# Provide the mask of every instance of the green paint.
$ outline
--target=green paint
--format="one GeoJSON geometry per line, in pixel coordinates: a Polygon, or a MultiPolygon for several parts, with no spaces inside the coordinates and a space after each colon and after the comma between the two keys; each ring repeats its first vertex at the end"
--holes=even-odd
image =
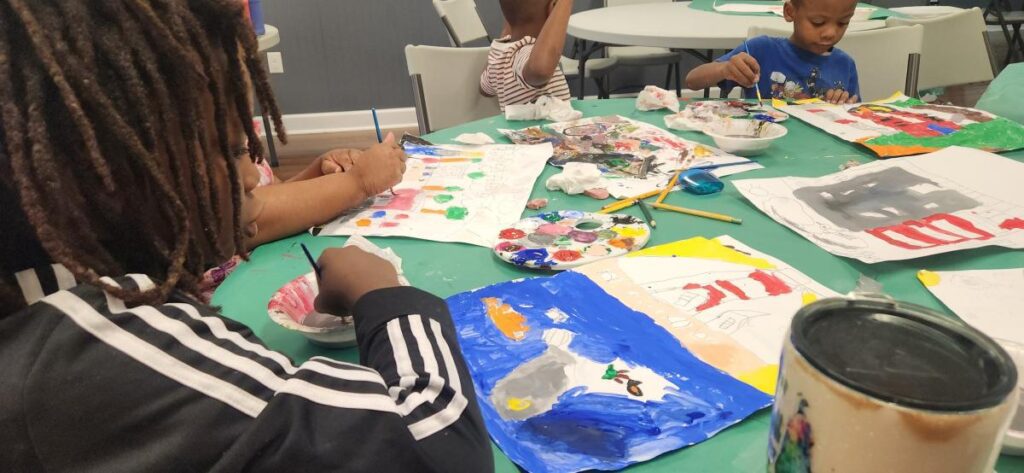
{"type": "Polygon", "coordinates": [[[468,174],[469,179],[480,179],[484,177],[486,175],[482,172],[473,172],[468,174]]]}
{"type": "Polygon", "coordinates": [[[563,219],[557,212],[548,212],[543,214],[537,215],[537,216],[546,221],[550,223],[554,223],[563,219]]]}
{"type": "Polygon", "coordinates": [[[934,137],[914,137],[905,133],[900,133],[882,136],[866,141],[867,145],[888,146],[919,146],[934,149],[939,149],[951,146],[962,146],[987,150],[1003,151],[1024,148],[1024,126],[1003,118],[998,118],[988,122],[975,123],[969,124],[952,134],[934,137]]]}
{"type": "Polygon", "coordinates": [[[453,200],[454,198],[452,195],[448,194],[439,194],[434,197],[434,201],[441,204],[449,202],[453,200]]]}
{"type": "Polygon", "coordinates": [[[572,240],[568,237],[564,236],[560,236],[554,241],[555,245],[560,246],[568,246],[572,244],[572,240]]]}
{"type": "Polygon", "coordinates": [[[474,158],[470,161],[473,163],[478,163],[482,162],[483,159],[481,158],[474,158]]]}
{"type": "Polygon", "coordinates": [[[446,217],[451,220],[464,220],[468,213],[468,209],[461,207],[457,207],[453,206],[448,208],[447,209],[446,217]]]}
{"type": "Polygon", "coordinates": [[[460,187],[456,186],[448,186],[450,187],[446,187],[446,191],[451,192],[456,192],[464,190],[460,187]]]}
{"type": "Polygon", "coordinates": [[[600,222],[592,220],[586,220],[578,223],[574,228],[581,230],[594,230],[600,228],[603,224],[600,222]]]}

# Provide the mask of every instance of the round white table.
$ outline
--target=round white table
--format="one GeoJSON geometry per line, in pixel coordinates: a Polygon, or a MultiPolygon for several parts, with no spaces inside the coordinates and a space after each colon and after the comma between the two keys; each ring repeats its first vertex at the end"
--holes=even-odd
{"type": "MultiPolygon", "coordinates": [[[[705,61],[713,60],[710,50],[730,50],[741,44],[747,37],[748,29],[752,26],[787,29],[791,28],[783,18],[774,16],[733,15],[690,9],[690,2],[666,2],[641,4],[593,9],[573,14],[569,20],[567,32],[575,38],[593,43],[589,48],[584,47],[580,59],[579,67],[582,75],[587,58],[596,51],[607,46],[643,46],[667,48],[685,51],[705,61]]],[[[852,23],[848,31],[861,31],[886,27],[882,19],[852,23]]],[[[579,99],[583,98],[582,81],[579,99]]]]}

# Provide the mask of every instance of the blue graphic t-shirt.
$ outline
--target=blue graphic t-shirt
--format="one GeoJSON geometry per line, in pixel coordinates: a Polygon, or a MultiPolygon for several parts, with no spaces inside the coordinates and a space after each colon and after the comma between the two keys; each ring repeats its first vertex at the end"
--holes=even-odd
{"type": "MultiPolygon", "coordinates": [[[[747,40],[746,48],[743,44],[715,61],[724,62],[740,52],[747,52],[757,60],[761,69],[759,82],[762,98],[772,98],[796,100],[812,98],[822,98],[829,89],[839,89],[847,91],[851,96],[860,95],[858,79],[855,63],[851,57],[836,47],[829,53],[820,55],[802,49],[791,43],[787,38],[761,36],[747,40]]],[[[719,84],[724,89],[732,89],[738,85],[733,81],[725,80],[719,84]]],[[[755,88],[744,89],[744,98],[756,98],[755,88]]]]}

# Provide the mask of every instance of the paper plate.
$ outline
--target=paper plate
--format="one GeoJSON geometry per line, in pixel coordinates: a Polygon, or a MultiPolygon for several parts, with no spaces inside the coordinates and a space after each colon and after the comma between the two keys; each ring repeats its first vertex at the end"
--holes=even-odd
{"type": "Polygon", "coordinates": [[[526,218],[499,233],[499,241],[494,248],[496,255],[503,260],[522,267],[541,269],[565,270],[603,259],[622,255],[642,248],[650,240],[651,232],[646,223],[632,216],[623,214],[599,214],[576,211],[553,211],[526,218]]]}
{"type": "Polygon", "coordinates": [[[298,332],[316,344],[328,347],[347,347],[356,345],[354,321],[351,316],[340,317],[317,312],[313,307],[319,289],[315,274],[310,272],[287,283],[275,292],[268,304],[268,314],[273,321],[287,329],[298,332]]]}

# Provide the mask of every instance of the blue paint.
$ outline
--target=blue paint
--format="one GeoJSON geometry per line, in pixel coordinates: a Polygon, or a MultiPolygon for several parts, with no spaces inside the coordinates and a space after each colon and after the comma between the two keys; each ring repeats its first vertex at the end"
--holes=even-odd
{"type": "Polygon", "coordinates": [[[956,130],[933,123],[926,125],[930,129],[936,131],[944,135],[948,135],[954,133],[956,130]]]}
{"type": "Polygon", "coordinates": [[[575,210],[564,210],[559,212],[562,217],[568,219],[578,219],[584,217],[584,212],[575,210]]]}
{"type": "Polygon", "coordinates": [[[512,263],[521,266],[531,262],[535,263],[537,265],[543,265],[548,264],[549,255],[547,250],[543,248],[537,249],[523,249],[514,254],[511,258],[512,263]]]}
{"type": "Polygon", "coordinates": [[[450,297],[448,301],[488,429],[498,446],[515,462],[530,472],[572,472],[589,469],[619,469],[675,449],[698,443],[771,403],[770,397],[702,362],[681,346],[679,341],[644,314],[631,310],[580,273],[567,272],[551,277],[504,283],[450,297]],[[576,333],[568,348],[575,354],[600,363],[609,363],[618,358],[634,366],[646,366],[680,388],[659,401],[641,401],[626,394],[589,393],[580,387],[563,392],[552,409],[521,421],[503,420],[489,399],[496,384],[521,364],[541,355],[549,348],[542,338],[545,329],[561,328],[576,333]],[[523,340],[513,341],[503,335],[489,319],[482,298],[496,297],[523,315],[529,328],[523,340]],[[566,321],[557,324],[544,314],[554,306],[569,316],[566,321]]]}
{"type": "Polygon", "coordinates": [[[443,157],[462,156],[463,152],[458,150],[448,149],[437,146],[429,146],[406,143],[404,149],[408,155],[415,155],[435,157],[443,157]]]}
{"type": "Polygon", "coordinates": [[[386,216],[388,212],[381,210],[379,211],[375,211],[370,217],[374,219],[382,218],[386,216]]]}

